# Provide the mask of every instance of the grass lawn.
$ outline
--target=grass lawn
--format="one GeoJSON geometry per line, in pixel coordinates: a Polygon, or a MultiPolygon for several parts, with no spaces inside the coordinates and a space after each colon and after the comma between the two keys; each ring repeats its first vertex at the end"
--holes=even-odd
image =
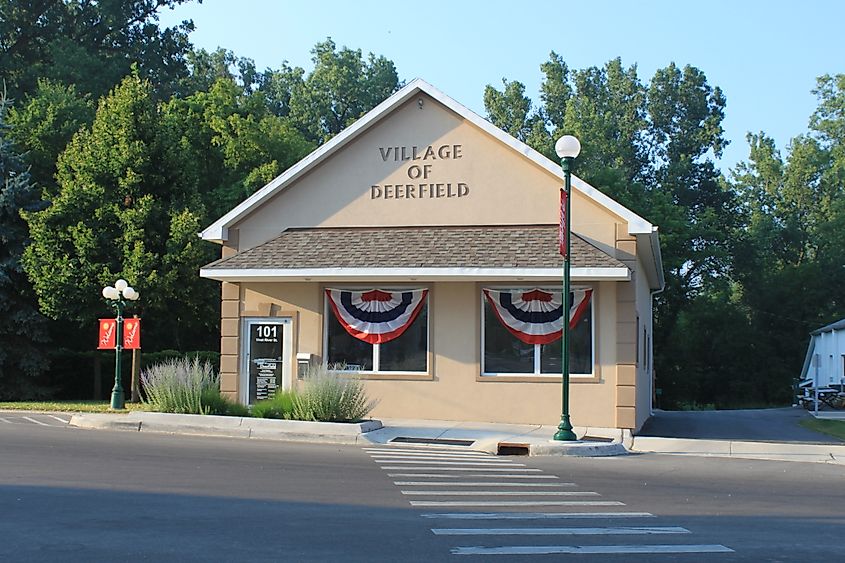
{"type": "Polygon", "coordinates": [[[800,425],[809,429],[836,437],[845,441],[845,421],[837,420],[830,420],[810,418],[800,421],[800,425]]]}
{"type": "MultiPolygon", "coordinates": [[[[104,401],[31,401],[27,402],[0,402],[0,410],[21,410],[44,411],[77,412],[113,412],[110,407],[110,402],[104,401]]],[[[146,405],[139,403],[130,403],[126,402],[126,411],[116,411],[119,412],[127,412],[130,410],[146,410],[146,405]]]]}

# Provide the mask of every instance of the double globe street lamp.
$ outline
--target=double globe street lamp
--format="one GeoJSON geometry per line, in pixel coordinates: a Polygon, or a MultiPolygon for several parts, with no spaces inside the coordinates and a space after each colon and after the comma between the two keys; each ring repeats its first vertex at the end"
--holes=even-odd
{"type": "Polygon", "coordinates": [[[123,309],[131,302],[139,300],[139,293],[134,289],[124,279],[118,279],[113,286],[103,287],[102,295],[116,311],[116,328],[115,349],[116,353],[115,374],[115,382],[111,397],[111,408],[116,410],[125,409],[125,399],[121,376],[121,353],[123,346],[123,309]]]}
{"type": "Polygon", "coordinates": [[[579,140],[575,137],[570,135],[565,135],[556,141],[555,150],[560,159],[565,182],[561,200],[560,250],[564,258],[563,288],[562,299],[563,312],[562,339],[562,408],[561,421],[553,438],[556,441],[576,441],[577,437],[573,431],[569,413],[570,345],[570,325],[569,321],[571,305],[570,300],[570,234],[571,218],[570,214],[571,204],[571,169],[573,160],[579,155],[581,147],[579,140]]]}

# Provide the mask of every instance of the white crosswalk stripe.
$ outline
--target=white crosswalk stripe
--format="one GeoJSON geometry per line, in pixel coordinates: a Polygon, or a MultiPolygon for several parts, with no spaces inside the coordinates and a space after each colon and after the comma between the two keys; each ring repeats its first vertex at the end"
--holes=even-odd
{"type": "Polygon", "coordinates": [[[438,459],[426,458],[411,459],[403,458],[377,458],[373,460],[377,463],[402,464],[421,464],[431,466],[441,465],[464,466],[506,467],[524,467],[524,464],[509,462],[503,462],[493,459],[489,460],[457,461],[446,461],[438,459]]]}
{"type": "Polygon", "coordinates": [[[458,512],[454,513],[426,513],[419,515],[424,518],[448,520],[452,519],[463,520],[536,520],[559,519],[624,519],[655,518],[653,514],[646,512],[485,512],[481,513],[465,512],[458,512]]]}
{"type": "MultiPolygon", "coordinates": [[[[555,480],[559,478],[554,475],[520,474],[474,474],[469,477],[476,478],[496,478],[519,479],[542,479],[555,480]]],[[[466,478],[466,476],[451,474],[429,473],[388,473],[387,477],[420,478],[444,478],[461,479],[466,478]]]]}
{"type": "Polygon", "coordinates": [[[481,486],[504,487],[570,487],[575,486],[575,483],[563,482],[557,482],[551,483],[545,482],[541,483],[533,482],[529,483],[521,482],[497,482],[493,481],[477,482],[461,482],[447,481],[443,482],[437,481],[395,481],[394,484],[398,486],[454,486],[458,485],[464,487],[481,486]]]}
{"type": "Polygon", "coordinates": [[[646,527],[634,526],[635,527],[627,526],[623,527],[558,527],[526,528],[435,528],[431,530],[435,535],[494,535],[498,536],[507,535],[633,535],[689,534],[689,530],[683,527],[663,526],[646,527]]]}
{"type": "Polygon", "coordinates": [[[498,491],[494,490],[490,491],[485,490],[459,491],[444,490],[426,491],[400,490],[402,494],[410,496],[542,496],[546,497],[557,496],[600,496],[598,492],[584,491],[498,491]]]}
{"type": "Polygon", "coordinates": [[[493,472],[497,471],[506,472],[510,471],[519,472],[538,473],[542,470],[533,468],[507,467],[442,467],[418,466],[408,467],[400,465],[396,466],[383,466],[380,468],[387,470],[405,470],[422,471],[426,470],[449,471],[460,471],[464,472],[477,471],[488,471],[493,472]]]}
{"type": "Polygon", "coordinates": [[[655,518],[655,514],[613,509],[626,506],[624,502],[614,500],[564,499],[559,497],[600,497],[599,492],[578,490],[576,483],[559,481],[559,477],[511,460],[482,452],[416,447],[371,447],[364,450],[391,478],[412,507],[438,509],[476,509],[489,511],[431,512],[421,513],[420,517],[433,522],[490,521],[491,527],[431,527],[432,534],[445,538],[454,537],[477,538],[477,545],[451,547],[452,555],[503,555],[522,556],[559,554],[604,555],[731,553],[732,548],[715,544],[682,544],[672,545],[638,544],[616,545],[483,545],[485,538],[521,537],[532,543],[556,537],[598,537],[635,536],[646,541],[651,536],[675,535],[688,536],[692,531],[680,526],[620,526],[616,521],[655,518]],[[543,526],[504,527],[495,526],[494,521],[519,521],[551,524],[543,526]],[[568,521],[576,525],[578,520],[586,521],[580,526],[554,526],[555,521],[568,521]],[[430,500],[420,497],[443,497],[430,500]],[[572,487],[577,490],[559,490],[572,487]]]}
{"type": "Polygon", "coordinates": [[[478,458],[487,458],[496,457],[491,454],[483,452],[437,451],[422,449],[404,449],[388,448],[386,449],[365,449],[366,452],[372,455],[386,454],[389,455],[418,455],[441,456],[454,456],[478,458]]]}
{"type": "Polygon", "coordinates": [[[414,454],[383,454],[372,454],[374,458],[381,459],[397,459],[420,460],[425,460],[436,461],[440,460],[447,461],[451,460],[473,462],[488,462],[503,463],[502,458],[493,457],[449,455],[414,454]]]}
{"type": "Polygon", "coordinates": [[[429,507],[445,506],[454,507],[476,507],[489,506],[506,507],[553,506],[624,506],[624,503],[617,501],[415,501],[409,501],[412,506],[429,507]]]}
{"type": "Polygon", "coordinates": [[[488,548],[482,547],[457,547],[452,549],[452,553],[458,555],[537,555],[560,554],[596,554],[600,555],[623,554],[671,554],[694,553],[731,553],[735,551],[722,545],[591,545],[587,546],[567,545],[559,546],[508,546],[488,548]]]}

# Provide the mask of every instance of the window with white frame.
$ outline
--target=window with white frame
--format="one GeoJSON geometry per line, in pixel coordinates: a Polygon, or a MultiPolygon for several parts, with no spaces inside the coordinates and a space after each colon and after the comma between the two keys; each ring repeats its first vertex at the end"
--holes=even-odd
{"type": "MultiPolygon", "coordinates": [[[[562,370],[562,340],[560,336],[562,324],[561,289],[547,288],[495,288],[482,290],[482,375],[560,375],[562,370]],[[519,318],[528,323],[518,327],[519,318]]],[[[593,301],[591,288],[574,287],[571,294],[570,372],[573,376],[593,374],[594,358],[593,301]]]]}
{"type": "Polygon", "coordinates": [[[428,339],[427,290],[339,289],[326,289],[325,337],[326,363],[330,366],[341,366],[348,371],[375,373],[428,373],[428,339]]]}

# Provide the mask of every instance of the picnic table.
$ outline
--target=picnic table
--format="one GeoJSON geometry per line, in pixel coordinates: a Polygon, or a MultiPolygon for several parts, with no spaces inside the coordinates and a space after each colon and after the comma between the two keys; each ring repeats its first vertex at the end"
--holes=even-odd
{"type": "Polygon", "coordinates": [[[824,405],[832,409],[840,409],[845,408],[845,392],[840,385],[839,388],[827,386],[816,389],[812,385],[812,381],[799,383],[799,388],[804,392],[798,396],[798,403],[809,410],[815,410],[817,406],[816,403],[816,395],[818,398],[818,408],[820,409],[824,405]]]}

